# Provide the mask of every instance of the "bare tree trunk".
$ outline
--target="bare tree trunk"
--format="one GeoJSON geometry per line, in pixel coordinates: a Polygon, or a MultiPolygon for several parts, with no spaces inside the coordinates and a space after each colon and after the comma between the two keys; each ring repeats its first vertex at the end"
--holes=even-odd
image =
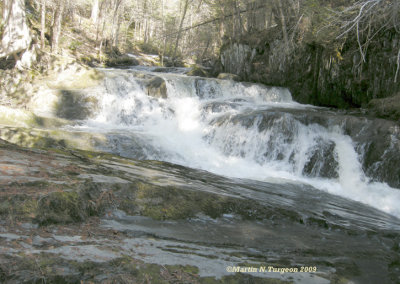
{"type": "Polygon", "coordinates": [[[66,3],[62,0],[61,0],[58,5],[55,12],[54,19],[54,23],[52,27],[52,37],[51,46],[52,52],[58,53],[59,38],[61,33],[61,27],[64,10],[65,4],[66,3]]]}
{"type": "Polygon", "coordinates": [[[148,20],[147,35],[147,41],[150,42],[152,37],[153,30],[152,26],[153,28],[153,24],[152,19],[150,16],[148,20]]]}
{"type": "Polygon", "coordinates": [[[146,18],[144,22],[145,26],[144,24],[144,43],[147,43],[148,41],[148,20],[146,15],[146,18]]]}
{"type": "Polygon", "coordinates": [[[283,9],[282,3],[281,1],[283,0],[277,0],[278,8],[280,16],[281,25],[283,36],[283,37],[285,44],[286,51],[288,51],[289,47],[289,42],[288,38],[286,22],[285,15],[283,9]]]}
{"type": "Polygon", "coordinates": [[[102,26],[102,28],[100,37],[99,52],[99,60],[103,59],[102,58],[102,52],[104,37],[105,21],[106,23],[105,19],[103,19],[102,26]]]}
{"type": "Polygon", "coordinates": [[[45,45],[45,30],[46,12],[46,0],[42,0],[41,7],[41,48],[44,49],[45,45]]]}
{"type": "Polygon", "coordinates": [[[165,7],[164,6],[164,1],[166,0],[162,0],[162,31],[164,34],[165,30],[164,32],[165,26],[165,18],[164,11],[165,7]]]}
{"type": "Polygon", "coordinates": [[[179,42],[182,32],[183,25],[187,10],[188,6],[189,0],[185,0],[185,6],[184,4],[183,14],[180,23],[178,34],[176,40],[175,46],[174,48],[173,59],[175,59],[177,50],[179,43],[179,42]]]}
{"type": "Polygon", "coordinates": [[[148,40],[151,41],[151,38],[152,40],[154,30],[153,27],[154,22],[153,21],[153,6],[151,3],[150,8],[150,14],[149,21],[148,36],[148,40]]]}
{"type": "Polygon", "coordinates": [[[256,14],[255,6],[256,8],[256,2],[252,2],[247,4],[248,15],[247,18],[247,31],[251,32],[255,27],[256,25],[255,12],[256,14]]]}
{"type": "Polygon", "coordinates": [[[240,34],[241,36],[243,30],[244,30],[241,17],[240,12],[240,10],[237,3],[237,0],[235,0],[234,3],[235,13],[236,11],[237,17],[238,27],[237,29],[240,37],[240,34]]]}
{"type": "Polygon", "coordinates": [[[219,37],[218,35],[219,46],[222,46],[223,42],[223,38],[225,34],[225,25],[222,19],[221,21],[220,19],[219,24],[219,37]]]}
{"type": "Polygon", "coordinates": [[[142,22],[140,21],[138,25],[138,33],[137,40],[140,41],[142,37],[142,22]]]}
{"type": "Polygon", "coordinates": [[[143,5],[143,18],[141,28],[141,36],[143,33],[143,39],[144,43],[147,43],[147,38],[148,18],[148,14],[147,7],[148,9],[147,2],[148,4],[147,0],[144,0],[143,5]]]}
{"type": "Polygon", "coordinates": [[[205,48],[202,53],[198,61],[198,63],[202,64],[204,58],[209,48],[210,44],[211,38],[209,37],[205,48]]]}
{"type": "Polygon", "coordinates": [[[130,26],[134,23],[134,18],[132,15],[131,17],[127,23],[124,37],[124,45],[126,46],[127,41],[129,33],[130,26]]]}
{"type": "Polygon", "coordinates": [[[161,66],[164,66],[164,57],[166,45],[166,38],[165,33],[166,35],[165,26],[165,18],[164,11],[165,7],[164,6],[164,1],[166,0],[162,0],[162,28],[161,30],[163,34],[164,38],[163,47],[160,58],[161,64],[161,66]]]}
{"type": "Polygon", "coordinates": [[[115,46],[116,46],[118,39],[117,40],[118,35],[119,17],[119,7],[122,1],[123,0],[116,0],[115,3],[113,18],[112,25],[112,45],[115,46]]]}
{"type": "Polygon", "coordinates": [[[94,24],[96,24],[98,20],[99,12],[99,0],[94,0],[93,7],[92,5],[91,19],[94,24]]]}
{"type": "Polygon", "coordinates": [[[113,41],[113,45],[114,47],[118,47],[119,39],[119,34],[121,22],[119,21],[121,21],[121,17],[118,17],[117,22],[117,24],[115,29],[113,41]]]}
{"type": "Polygon", "coordinates": [[[271,9],[270,14],[268,21],[266,25],[267,28],[272,27],[273,17],[273,9],[271,9]]]}
{"type": "Polygon", "coordinates": [[[132,40],[135,41],[136,41],[137,37],[137,26],[138,24],[136,20],[134,23],[134,26],[133,36],[132,40]]]}
{"type": "Polygon", "coordinates": [[[105,16],[103,15],[103,11],[105,4],[106,6],[106,1],[101,1],[98,11],[97,16],[96,34],[96,42],[98,42],[99,38],[100,28],[105,20],[105,16]]]}

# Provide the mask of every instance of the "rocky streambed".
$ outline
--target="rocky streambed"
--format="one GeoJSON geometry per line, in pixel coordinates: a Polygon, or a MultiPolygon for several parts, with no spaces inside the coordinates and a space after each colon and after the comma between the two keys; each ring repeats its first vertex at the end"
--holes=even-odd
{"type": "Polygon", "coordinates": [[[344,283],[351,280],[361,283],[396,282],[400,277],[399,236],[400,221],[395,218],[358,203],[335,197],[314,189],[285,184],[278,185],[247,180],[232,180],[201,171],[156,161],[138,161],[100,153],[56,148],[47,150],[22,148],[2,140],[0,146],[0,212],[1,216],[0,235],[0,280],[5,283],[33,282],[62,283],[94,282],[103,283],[282,283],[344,283]],[[270,267],[281,268],[315,267],[316,272],[291,273],[267,272],[234,273],[226,271],[228,267],[255,268],[270,267]]]}
{"type": "Polygon", "coordinates": [[[400,221],[397,216],[399,173],[397,168],[399,151],[399,128],[396,122],[370,118],[360,114],[343,113],[296,104],[286,89],[232,81],[183,76],[180,69],[169,71],[137,67],[133,70],[100,69],[96,70],[71,70],[54,81],[50,80],[28,99],[27,110],[0,106],[0,282],[9,283],[332,283],[395,283],[400,281],[400,221]]]}

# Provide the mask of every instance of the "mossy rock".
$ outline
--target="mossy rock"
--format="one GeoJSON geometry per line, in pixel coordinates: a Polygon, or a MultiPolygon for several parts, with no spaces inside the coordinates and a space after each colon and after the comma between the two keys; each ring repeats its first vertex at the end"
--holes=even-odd
{"type": "Polygon", "coordinates": [[[20,109],[16,109],[5,106],[0,106],[0,124],[4,125],[15,126],[31,126],[35,116],[31,113],[25,110],[20,109]]]}
{"type": "Polygon", "coordinates": [[[185,74],[189,76],[208,77],[211,77],[208,71],[207,71],[203,68],[201,66],[195,65],[197,66],[192,67],[191,70],[186,73],[185,74]]]}
{"type": "Polygon", "coordinates": [[[58,140],[51,137],[47,131],[35,130],[31,130],[27,128],[17,128],[5,127],[0,129],[0,137],[5,140],[23,147],[32,147],[45,148],[54,147],[65,146],[65,144],[62,140],[58,140]]]}
{"type": "Polygon", "coordinates": [[[164,187],[146,183],[139,182],[132,185],[130,189],[125,189],[118,193],[120,198],[122,199],[119,205],[119,209],[130,215],[143,215],[158,220],[164,220],[189,219],[194,217],[199,214],[205,215],[215,219],[220,217],[224,214],[235,214],[246,220],[257,220],[268,219],[274,215],[282,215],[282,217],[292,219],[298,221],[300,217],[297,213],[276,210],[272,212],[270,209],[250,200],[221,195],[194,190],[190,190],[169,186],[164,187]]]}
{"type": "Polygon", "coordinates": [[[110,58],[106,60],[105,65],[108,67],[117,67],[134,66],[139,65],[139,61],[136,59],[127,55],[122,55],[124,56],[121,56],[110,58]]]}
{"type": "Polygon", "coordinates": [[[84,66],[76,64],[69,67],[71,68],[64,70],[65,74],[61,72],[61,77],[63,77],[63,80],[59,80],[60,74],[53,74],[52,76],[44,78],[44,82],[49,88],[59,90],[66,90],[70,89],[75,90],[90,88],[98,85],[100,81],[104,79],[104,73],[95,69],[88,68],[84,66]]]}
{"type": "MultiPolygon", "coordinates": [[[[0,138],[8,142],[16,144],[23,147],[36,148],[46,148],[44,149],[54,148],[58,149],[67,147],[75,149],[80,149],[84,151],[91,150],[107,143],[107,140],[105,136],[101,134],[65,131],[61,129],[39,129],[37,128],[33,129],[21,127],[0,127],[0,138]]],[[[40,127],[46,127],[46,125],[52,125],[52,127],[56,127],[58,125],[57,120],[49,119],[43,118],[45,119],[38,118],[36,124],[40,127]]],[[[61,121],[59,125],[63,125],[61,121]]]]}
{"type": "Polygon", "coordinates": [[[225,80],[240,81],[240,76],[234,74],[228,73],[221,73],[216,77],[219,79],[225,80]]]}
{"type": "Polygon", "coordinates": [[[100,61],[96,58],[90,55],[86,56],[81,56],[79,59],[80,62],[84,64],[89,66],[90,67],[94,67],[99,65],[100,61]]]}
{"type": "MultiPolygon", "coordinates": [[[[113,207],[114,200],[110,197],[112,194],[108,195],[103,192],[101,187],[100,187],[95,183],[88,181],[78,186],[79,188],[75,191],[69,190],[53,192],[42,198],[40,200],[38,204],[38,210],[36,220],[40,225],[57,224],[78,223],[83,221],[92,216],[102,216],[107,208],[113,207]]],[[[111,189],[117,190],[118,186],[112,184],[111,189]]]]}
{"type": "Polygon", "coordinates": [[[0,280],[5,283],[13,282],[24,283],[40,283],[44,282],[51,283],[99,283],[99,278],[101,283],[155,283],[159,284],[178,283],[221,284],[239,284],[243,283],[266,284],[270,284],[293,283],[276,279],[261,278],[246,274],[238,273],[217,279],[213,277],[200,277],[198,274],[198,268],[193,266],[149,264],[128,256],[124,256],[105,262],[101,262],[85,261],[81,262],[60,257],[60,255],[43,253],[39,254],[27,254],[21,253],[20,257],[10,256],[3,256],[7,261],[0,268],[0,280]]]}
{"type": "Polygon", "coordinates": [[[164,79],[160,77],[154,77],[147,81],[146,81],[145,85],[146,87],[148,96],[154,97],[157,98],[167,98],[167,89],[166,84],[164,79]]]}
{"type": "Polygon", "coordinates": [[[174,58],[168,58],[164,57],[164,66],[167,67],[186,67],[182,59],[183,58],[178,58],[172,59],[174,58]]]}
{"type": "Polygon", "coordinates": [[[42,225],[62,223],[68,223],[81,222],[87,218],[86,206],[80,198],[78,193],[73,191],[66,191],[62,192],[54,192],[42,198],[39,202],[38,206],[38,210],[37,221],[42,225]]]}
{"type": "Polygon", "coordinates": [[[22,220],[26,220],[33,219],[36,215],[38,204],[37,200],[25,194],[21,194],[17,195],[6,197],[0,199],[0,216],[2,216],[2,219],[9,219],[21,221],[22,220]]]}
{"type": "Polygon", "coordinates": [[[399,121],[400,119],[400,93],[396,95],[391,97],[379,99],[372,99],[368,104],[368,109],[370,113],[374,114],[379,117],[384,118],[386,118],[399,121]]]}
{"type": "Polygon", "coordinates": [[[54,117],[44,117],[36,115],[31,112],[26,110],[13,108],[4,106],[0,106],[0,124],[5,126],[26,127],[40,127],[49,128],[54,127],[59,128],[68,124],[70,124],[70,121],[54,117]]]}

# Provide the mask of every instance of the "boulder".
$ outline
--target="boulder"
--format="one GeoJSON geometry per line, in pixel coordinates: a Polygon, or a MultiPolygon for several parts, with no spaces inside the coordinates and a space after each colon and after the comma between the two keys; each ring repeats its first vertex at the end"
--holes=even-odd
{"type": "Polygon", "coordinates": [[[368,104],[368,110],[373,114],[379,117],[391,119],[396,120],[400,120],[400,93],[397,93],[397,94],[391,97],[384,98],[378,99],[372,99],[368,104]]]}
{"type": "Polygon", "coordinates": [[[190,71],[186,72],[185,74],[189,76],[207,77],[210,77],[210,74],[205,69],[200,66],[196,65],[197,66],[192,67],[190,71]]]}
{"type": "Polygon", "coordinates": [[[240,81],[240,77],[237,75],[229,73],[221,73],[216,77],[219,79],[227,80],[240,81]]]}
{"type": "Polygon", "coordinates": [[[163,78],[155,76],[147,81],[146,82],[145,84],[147,92],[148,95],[155,98],[167,98],[167,89],[166,84],[163,78]]]}

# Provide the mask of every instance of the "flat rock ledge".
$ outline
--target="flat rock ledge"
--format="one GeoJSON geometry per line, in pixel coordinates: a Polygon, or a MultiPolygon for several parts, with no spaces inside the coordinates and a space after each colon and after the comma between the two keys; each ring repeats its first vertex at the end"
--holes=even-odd
{"type": "MultiPolygon", "coordinates": [[[[294,283],[346,283],[351,280],[369,276],[359,271],[366,252],[364,245],[365,234],[340,226],[333,227],[329,222],[315,218],[304,219],[302,215],[288,209],[268,206],[229,191],[232,186],[229,180],[205,172],[157,161],[136,161],[108,154],[63,148],[43,149],[28,149],[0,140],[0,282],[5,283],[294,283]],[[310,262],[319,269],[317,273],[260,273],[229,271],[228,267],[256,268],[273,266],[277,268],[294,267],[310,262]],[[326,241],[320,238],[321,231],[326,232],[327,244],[334,244],[333,240],[341,239],[353,249],[347,253],[330,248],[317,243],[326,241]]],[[[388,232],[381,233],[369,231],[367,245],[371,247],[370,254],[375,256],[380,265],[379,271],[384,271],[386,279],[398,279],[398,235],[388,232]]]]}

